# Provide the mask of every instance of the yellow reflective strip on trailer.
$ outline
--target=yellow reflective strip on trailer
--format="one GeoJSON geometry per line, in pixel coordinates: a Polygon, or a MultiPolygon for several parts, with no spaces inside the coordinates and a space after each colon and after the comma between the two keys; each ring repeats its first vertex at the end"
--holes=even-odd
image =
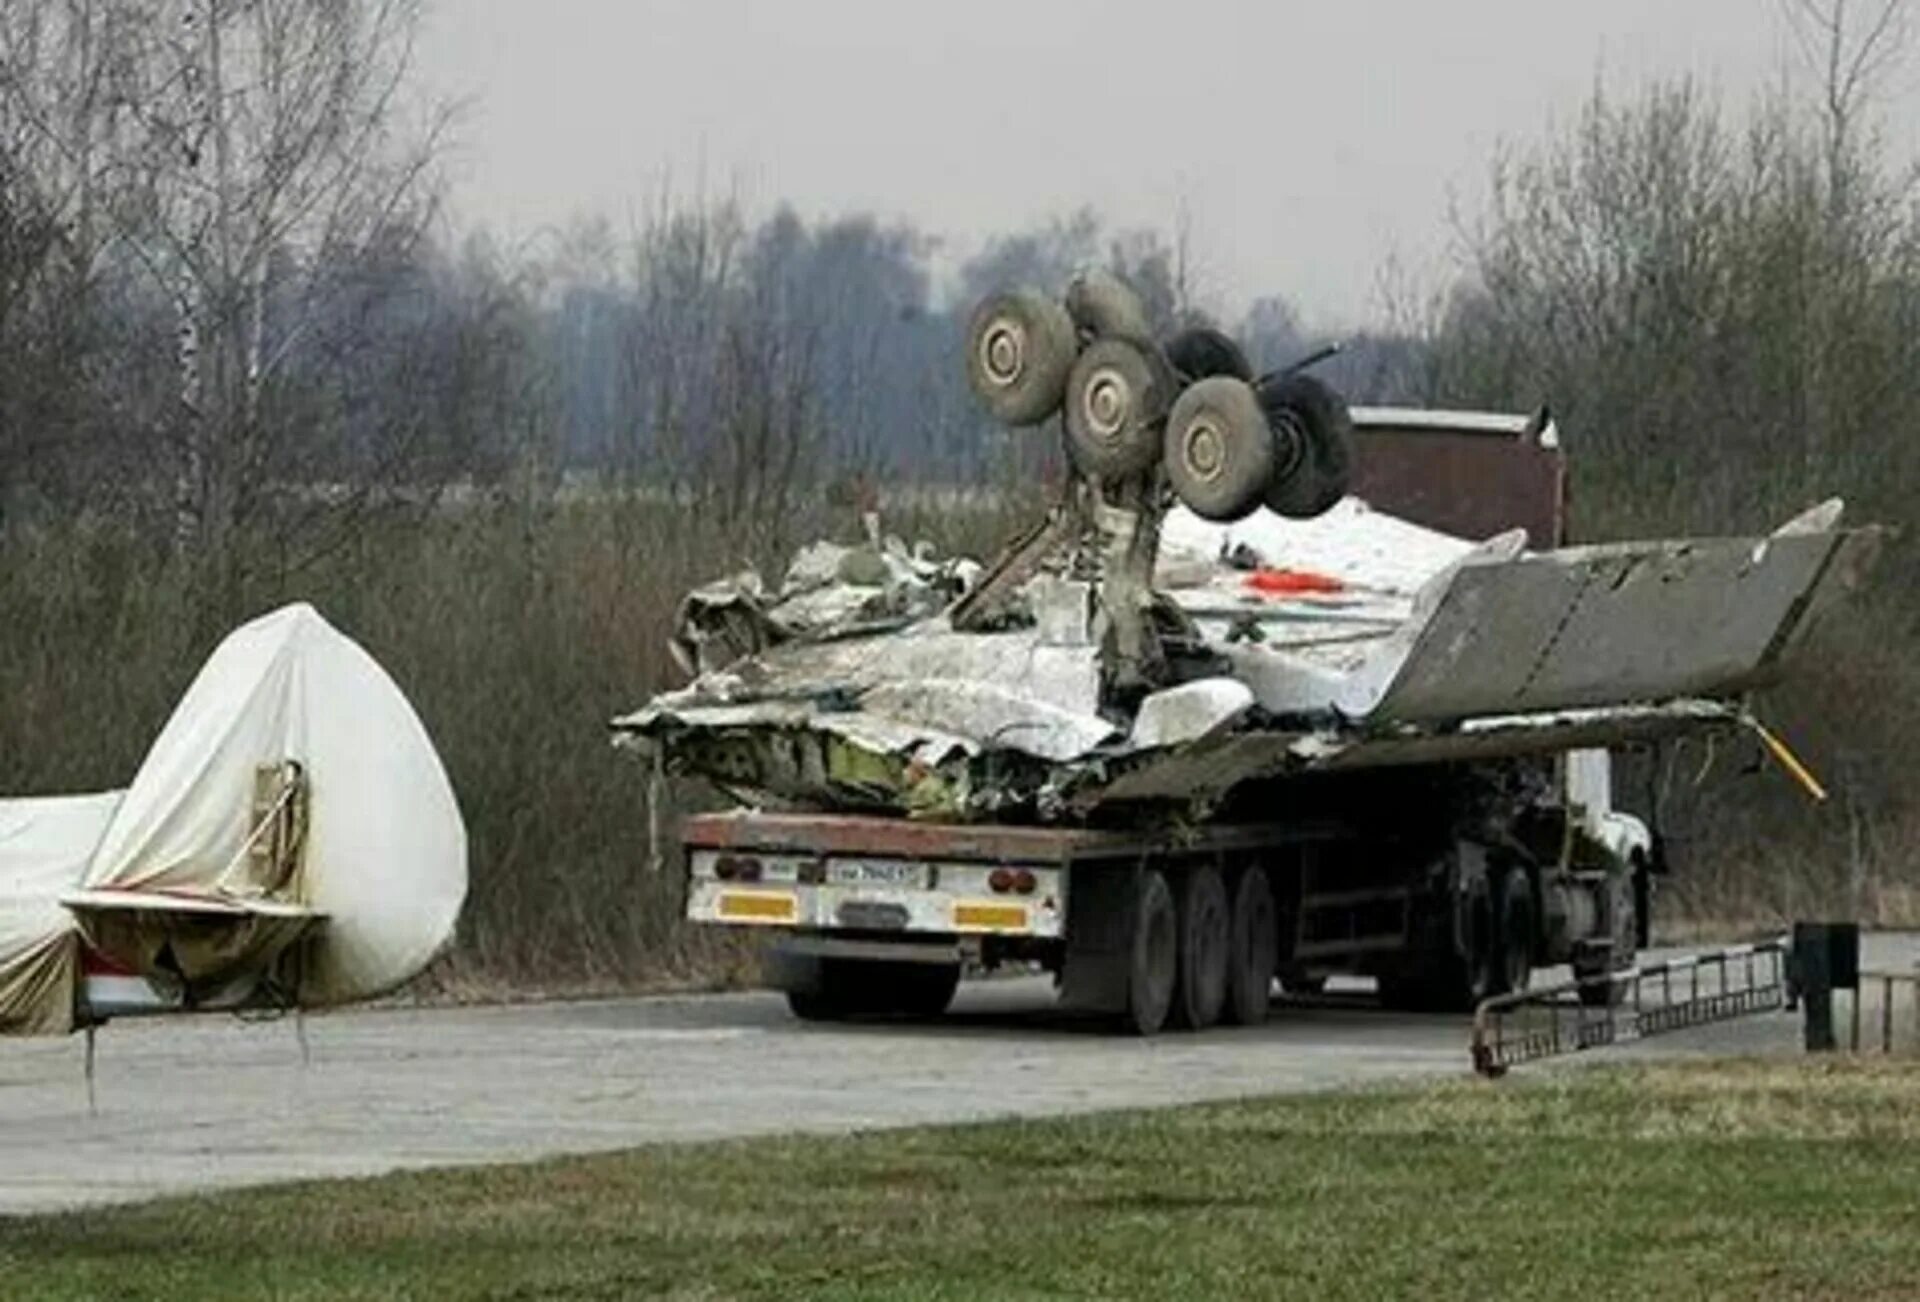
{"type": "Polygon", "coordinates": [[[721,892],[716,909],[722,917],[748,920],[789,922],[795,919],[797,911],[794,897],[790,893],[736,892],[721,892]]]}
{"type": "Polygon", "coordinates": [[[991,903],[956,903],[953,907],[953,921],[957,930],[1027,930],[1029,925],[1029,913],[1025,906],[991,903]]]}

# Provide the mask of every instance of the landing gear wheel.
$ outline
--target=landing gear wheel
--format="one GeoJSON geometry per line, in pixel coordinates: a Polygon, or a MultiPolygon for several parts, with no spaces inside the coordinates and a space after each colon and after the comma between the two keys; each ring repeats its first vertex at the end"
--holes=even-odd
{"type": "Polygon", "coordinates": [[[1179,500],[1204,519],[1224,522],[1243,518],[1256,507],[1273,470],[1275,443],[1252,386],[1227,375],[1200,380],[1180,394],[1168,418],[1164,441],[1167,476],[1179,500]]]}
{"type": "Polygon", "coordinates": [[[1105,480],[1118,479],[1142,473],[1151,468],[1162,447],[1158,425],[1171,399],[1172,382],[1160,358],[1139,345],[1121,338],[1096,339],[1075,361],[1067,378],[1064,416],[1069,454],[1076,468],[1089,477],[1105,480]]]}
{"type": "Polygon", "coordinates": [[[1252,867],[1243,871],[1234,895],[1229,956],[1227,1001],[1224,1012],[1227,1021],[1240,1025],[1257,1025],[1267,1020],[1278,954],[1277,912],[1268,876],[1264,868],[1252,867]]]}
{"type": "Polygon", "coordinates": [[[1178,1026],[1199,1031],[1218,1022],[1227,997],[1231,940],[1231,908],[1221,872],[1210,864],[1188,870],[1180,890],[1178,979],[1171,1008],[1171,1021],[1178,1026]]]}
{"type": "Polygon", "coordinates": [[[1311,375],[1296,374],[1279,377],[1259,387],[1259,399],[1276,441],[1276,471],[1264,494],[1267,507],[1289,518],[1311,518],[1327,511],[1348,492],[1352,460],[1352,421],[1344,400],[1329,386],[1311,375]]]}
{"type": "Polygon", "coordinates": [[[1142,1036],[1154,1035],[1165,1024],[1171,1006],[1178,972],[1179,922],[1173,896],[1164,875],[1156,869],[1144,869],[1137,880],[1129,958],[1127,1000],[1124,1021],[1128,1029],[1142,1036]]]}
{"type": "Polygon", "coordinates": [[[1512,869],[1505,874],[1501,887],[1498,937],[1499,959],[1497,982],[1499,993],[1518,993],[1526,990],[1530,982],[1533,954],[1537,940],[1534,895],[1530,880],[1524,871],[1512,869]]]}
{"type": "Polygon", "coordinates": [[[1079,347],[1072,319],[1059,304],[1032,290],[1014,290],[991,295],[976,308],[968,327],[966,352],[969,385],[995,419],[1011,426],[1028,426],[1042,423],[1060,407],[1068,375],[1079,347]]]}
{"type": "Polygon", "coordinates": [[[1068,285],[1065,296],[1065,311],[1078,328],[1098,338],[1116,338],[1145,343],[1153,338],[1144,304],[1132,288],[1117,275],[1102,268],[1089,268],[1075,275],[1068,285]]]}
{"type": "Polygon", "coordinates": [[[1215,328],[1200,326],[1183,330],[1167,342],[1165,352],[1174,370],[1190,381],[1223,375],[1251,382],[1254,377],[1253,369],[1243,350],[1230,336],[1215,328]]]}

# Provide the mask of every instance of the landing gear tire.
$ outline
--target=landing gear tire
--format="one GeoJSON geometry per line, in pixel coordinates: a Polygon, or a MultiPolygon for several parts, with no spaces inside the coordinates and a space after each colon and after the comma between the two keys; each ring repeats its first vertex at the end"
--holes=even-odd
{"type": "Polygon", "coordinates": [[[1181,393],[1168,417],[1164,443],[1167,476],[1178,498],[1198,516],[1215,522],[1242,519],[1256,508],[1274,469],[1275,442],[1252,386],[1231,376],[1215,376],[1196,382],[1181,393]]]}
{"type": "Polygon", "coordinates": [[[1277,513],[1292,518],[1311,518],[1326,512],[1346,494],[1351,476],[1353,427],[1346,403],[1335,390],[1311,375],[1295,374],[1273,379],[1259,388],[1259,401],[1274,434],[1276,471],[1264,494],[1265,504],[1277,513]]]}
{"type": "Polygon", "coordinates": [[[966,351],[969,386],[996,420],[1015,427],[1040,424],[1058,410],[1064,396],[1068,374],[1079,349],[1073,321],[1061,305],[1033,290],[1014,290],[991,295],[978,306],[969,322],[966,351]]]}
{"type": "Polygon", "coordinates": [[[1242,872],[1233,901],[1225,1020],[1238,1025],[1257,1025],[1267,1021],[1278,954],[1277,911],[1266,870],[1254,866],[1242,872]]]}
{"type": "Polygon", "coordinates": [[[1166,355],[1174,370],[1189,381],[1223,375],[1251,382],[1254,377],[1253,369],[1243,350],[1230,336],[1212,327],[1197,326],[1183,330],[1166,342],[1166,355]]]}
{"type": "Polygon", "coordinates": [[[1179,975],[1175,988],[1170,1020],[1177,1026],[1198,1031],[1218,1022],[1227,997],[1232,929],[1231,907],[1220,871],[1209,864],[1189,869],[1181,885],[1179,905],[1179,975]]]}
{"type": "Polygon", "coordinates": [[[1159,425],[1171,400],[1172,380],[1161,357],[1126,339],[1097,339],[1075,361],[1067,378],[1064,416],[1069,454],[1076,468],[1089,477],[1105,480],[1122,479],[1151,469],[1162,447],[1159,425]]]}
{"type": "Polygon", "coordinates": [[[1135,291],[1117,275],[1102,268],[1089,268],[1074,276],[1065,293],[1065,310],[1075,326],[1097,338],[1116,338],[1145,343],[1153,337],[1143,302],[1135,291]]]}
{"type": "Polygon", "coordinates": [[[1150,1036],[1158,1032],[1166,1022],[1172,1004],[1179,966],[1179,920],[1173,894],[1164,875],[1158,869],[1144,869],[1137,881],[1129,950],[1127,1004],[1123,1017],[1126,1028],[1137,1035],[1150,1036]]]}

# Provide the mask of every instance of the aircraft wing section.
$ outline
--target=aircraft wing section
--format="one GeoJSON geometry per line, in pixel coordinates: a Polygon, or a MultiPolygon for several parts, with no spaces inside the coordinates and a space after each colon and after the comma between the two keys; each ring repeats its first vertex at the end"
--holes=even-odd
{"type": "Polygon", "coordinates": [[[1435,724],[1467,719],[1697,697],[1728,698],[1769,680],[1812,608],[1825,604],[1823,589],[1841,585],[1877,541],[1877,530],[1782,532],[1763,538],[1652,542],[1569,549],[1482,562],[1469,560],[1435,582],[1440,592],[1424,594],[1414,618],[1345,683],[1335,705],[1345,717],[1362,724],[1435,724]]]}

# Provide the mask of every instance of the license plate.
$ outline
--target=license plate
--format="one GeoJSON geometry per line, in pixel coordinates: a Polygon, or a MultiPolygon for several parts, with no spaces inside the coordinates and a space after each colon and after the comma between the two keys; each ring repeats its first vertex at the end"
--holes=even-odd
{"type": "Polygon", "coordinates": [[[925,865],[909,862],[877,860],[834,860],[829,862],[827,869],[827,882],[838,885],[887,887],[897,889],[917,889],[925,886],[927,878],[925,865]]]}

